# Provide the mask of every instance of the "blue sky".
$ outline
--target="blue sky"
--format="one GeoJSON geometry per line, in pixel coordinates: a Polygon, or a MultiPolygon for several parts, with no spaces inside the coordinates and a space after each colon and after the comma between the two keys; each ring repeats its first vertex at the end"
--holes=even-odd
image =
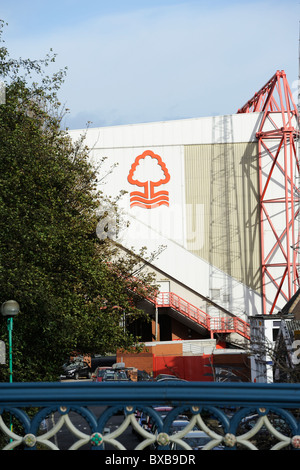
{"type": "Polygon", "coordinates": [[[71,128],[84,128],[89,120],[93,126],[101,126],[186,118],[235,113],[278,69],[286,71],[290,85],[295,93],[298,76],[299,0],[239,0],[90,0],[85,2],[77,0],[2,0],[0,17],[8,23],[4,32],[5,44],[12,57],[43,58],[51,47],[57,55],[56,68],[68,67],[68,74],[59,95],[61,100],[70,110],[65,124],[71,128]]]}

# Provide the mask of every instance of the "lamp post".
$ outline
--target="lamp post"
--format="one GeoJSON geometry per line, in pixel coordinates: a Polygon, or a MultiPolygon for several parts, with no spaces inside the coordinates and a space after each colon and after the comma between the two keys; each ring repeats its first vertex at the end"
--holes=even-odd
{"type": "Polygon", "coordinates": [[[12,341],[13,321],[13,317],[17,315],[19,312],[19,305],[16,301],[12,300],[11,300],[4,302],[1,307],[1,314],[5,317],[7,317],[7,324],[9,339],[9,382],[11,383],[13,382],[12,361],[12,341]]]}

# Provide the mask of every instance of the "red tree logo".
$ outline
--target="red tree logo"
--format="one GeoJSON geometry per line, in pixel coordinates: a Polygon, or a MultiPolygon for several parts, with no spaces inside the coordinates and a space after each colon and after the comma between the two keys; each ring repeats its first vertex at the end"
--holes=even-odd
{"type": "Polygon", "coordinates": [[[150,209],[164,204],[165,205],[169,206],[169,191],[159,191],[155,192],[155,189],[160,186],[169,182],[170,176],[167,168],[160,156],[155,154],[151,150],[147,150],[137,157],[131,167],[128,177],[128,181],[129,183],[143,188],[143,192],[139,191],[134,191],[130,193],[130,206],[132,207],[136,205],[145,208],[150,209]]]}

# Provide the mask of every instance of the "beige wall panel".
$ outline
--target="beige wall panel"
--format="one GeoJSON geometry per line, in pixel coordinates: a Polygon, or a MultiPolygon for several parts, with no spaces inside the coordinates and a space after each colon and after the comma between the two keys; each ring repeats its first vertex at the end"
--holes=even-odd
{"type": "Polygon", "coordinates": [[[258,155],[257,143],[223,143],[219,144],[189,145],[185,147],[186,217],[187,249],[251,288],[260,291],[260,245],[259,222],[258,155]]]}

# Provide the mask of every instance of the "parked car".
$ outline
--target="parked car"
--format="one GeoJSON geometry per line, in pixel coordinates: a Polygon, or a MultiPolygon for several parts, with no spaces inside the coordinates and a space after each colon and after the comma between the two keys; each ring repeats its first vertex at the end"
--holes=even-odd
{"type": "Polygon", "coordinates": [[[158,382],[165,381],[187,381],[184,379],[182,379],[174,375],[164,374],[159,374],[154,380],[158,382]]]}
{"type": "Polygon", "coordinates": [[[241,431],[244,433],[245,433],[249,431],[254,427],[256,423],[259,418],[259,416],[258,414],[255,414],[244,417],[243,419],[242,419],[239,426],[241,431]]]}
{"type": "MultiPolygon", "coordinates": [[[[189,424],[189,420],[185,417],[181,416],[183,417],[178,417],[179,419],[174,420],[171,425],[170,428],[169,433],[170,435],[181,431],[189,424]]],[[[198,428],[195,426],[194,430],[196,430],[198,428]]]]}
{"type": "Polygon", "coordinates": [[[138,370],[137,368],[133,367],[127,367],[129,368],[123,367],[119,367],[116,369],[120,370],[124,370],[131,381],[136,381],[134,382],[141,381],[150,381],[151,379],[150,375],[145,371],[138,370]]]}
{"type": "Polygon", "coordinates": [[[106,370],[103,375],[102,382],[108,382],[127,381],[127,382],[131,381],[129,377],[127,376],[126,371],[122,370],[114,369],[116,370],[112,369],[110,370],[106,370]]]}
{"type": "Polygon", "coordinates": [[[145,371],[138,370],[137,373],[137,380],[140,381],[150,381],[152,380],[149,374],[145,371]]]}
{"type": "MultiPolygon", "coordinates": [[[[264,425],[248,440],[252,443],[260,450],[269,450],[276,442],[276,436],[274,436],[271,430],[265,425],[264,425]]],[[[288,422],[282,417],[273,413],[268,413],[267,417],[271,425],[275,430],[284,435],[291,438],[293,434],[292,429],[288,422]]],[[[252,430],[257,423],[260,418],[259,414],[254,414],[245,417],[241,420],[236,433],[238,435],[243,434],[252,430]]]]}
{"type": "MultiPolygon", "coordinates": [[[[135,417],[138,423],[142,428],[146,429],[147,423],[147,415],[144,411],[138,410],[135,413],[135,417]]],[[[134,434],[136,432],[134,428],[133,429],[134,434]]]]}
{"type": "MultiPolygon", "coordinates": [[[[172,423],[169,428],[168,433],[169,435],[173,435],[181,431],[188,426],[190,422],[189,421],[188,417],[185,415],[178,415],[176,419],[172,423]]],[[[157,434],[158,432],[157,427],[155,423],[151,423],[151,420],[148,429],[150,433],[157,434]]],[[[170,406],[169,410],[163,411],[163,407],[158,408],[159,411],[161,409],[160,415],[163,420],[165,419],[167,414],[172,409],[170,406]]],[[[150,448],[153,449],[157,449],[157,443],[153,443],[155,444],[151,444],[150,448]]],[[[174,449],[173,448],[174,444],[172,443],[170,449],[175,450],[175,446],[174,449]]],[[[196,425],[193,429],[198,429],[196,425]]]]}
{"type": "MultiPolygon", "coordinates": [[[[149,432],[155,432],[153,429],[153,422],[151,418],[146,412],[141,410],[137,410],[135,413],[135,417],[140,426],[149,432]]],[[[168,406],[163,406],[159,407],[155,407],[153,408],[160,416],[163,420],[166,417],[167,413],[173,409],[172,407],[168,406]]],[[[136,429],[133,429],[133,433],[136,433],[136,429]]],[[[138,435],[139,436],[141,435],[137,433],[138,435]]]]}
{"type": "Polygon", "coordinates": [[[138,370],[132,367],[131,368],[110,366],[98,366],[92,375],[92,380],[96,382],[100,382],[104,381],[108,380],[112,380],[112,375],[105,374],[106,371],[114,371],[114,380],[125,380],[124,374],[118,374],[120,371],[125,372],[128,380],[133,381],[147,381],[152,380],[147,372],[138,370]],[[120,379],[117,377],[120,376],[120,379]],[[105,376],[105,380],[104,379],[105,376]]]}
{"type": "Polygon", "coordinates": [[[88,363],[82,360],[75,359],[75,360],[70,361],[66,362],[63,366],[63,371],[60,377],[62,379],[74,379],[78,380],[78,379],[83,377],[87,378],[91,378],[92,374],[91,368],[88,363]]]}
{"type": "Polygon", "coordinates": [[[161,380],[162,379],[170,379],[174,378],[177,379],[178,377],[174,375],[166,374],[160,374],[156,376],[154,380],[157,381],[161,380]]]}
{"type": "MultiPolygon", "coordinates": [[[[174,432],[178,432],[188,425],[189,423],[188,417],[182,414],[177,416],[177,419],[173,421],[170,427],[169,434],[173,434],[174,432]]],[[[159,407],[154,407],[153,409],[159,414],[161,419],[164,421],[167,415],[173,408],[171,407],[166,406],[163,406],[159,407]]],[[[157,427],[155,423],[153,425],[151,418],[149,418],[147,424],[147,429],[149,432],[156,433],[157,429],[157,427]]]]}
{"type": "Polygon", "coordinates": [[[97,367],[93,374],[92,375],[92,381],[98,382],[102,382],[104,374],[106,370],[110,370],[113,368],[111,367],[97,367]]]}
{"type": "Polygon", "coordinates": [[[159,382],[164,382],[168,381],[167,382],[171,381],[180,382],[186,382],[186,380],[184,379],[179,378],[175,377],[173,378],[162,378],[156,381],[159,382]]]}
{"type": "MultiPolygon", "coordinates": [[[[211,441],[211,437],[203,431],[197,430],[193,430],[188,433],[183,437],[181,439],[190,446],[192,450],[199,450],[203,449],[203,447],[211,441]]],[[[179,444],[173,442],[172,446],[172,450],[176,450],[183,449],[179,444]]],[[[222,450],[225,448],[221,445],[217,445],[211,450],[222,450]]]]}
{"type": "MultiPolygon", "coordinates": [[[[158,413],[161,419],[164,420],[167,415],[173,408],[174,407],[166,406],[156,406],[158,407],[153,407],[153,410],[157,412],[155,413],[158,413]]],[[[156,429],[156,425],[154,424],[153,426],[153,422],[150,416],[147,416],[146,424],[145,425],[145,429],[149,432],[155,433],[156,429]]]]}

